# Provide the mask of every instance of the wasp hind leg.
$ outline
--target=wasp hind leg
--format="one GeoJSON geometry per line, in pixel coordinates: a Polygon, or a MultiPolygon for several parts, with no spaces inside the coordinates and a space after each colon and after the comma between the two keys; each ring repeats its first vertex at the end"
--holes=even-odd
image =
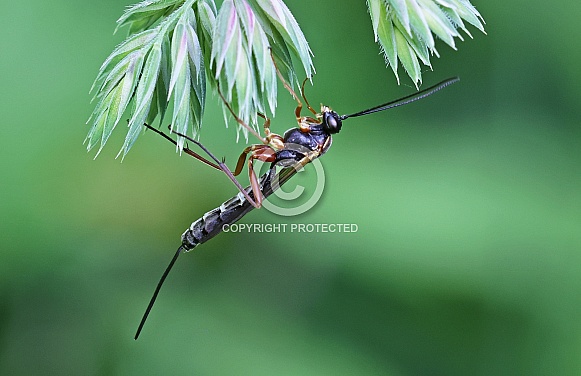
{"type": "Polygon", "coordinates": [[[254,170],[253,161],[258,160],[265,162],[275,162],[278,153],[269,145],[253,145],[244,149],[238,160],[234,175],[238,175],[242,171],[247,155],[248,157],[248,170],[249,178],[256,205],[252,204],[257,208],[261,207],[263,199],[259,181],[254,170]]]}
{"type": "MultiPolygon", "coordinates": [[[[236,179],[234,175],[224,162],[220,160],[208,149],[200,142],[186,135],[176,132],[169,131],[180,137],[182,137],[188,141],[194,143],[199,147],[210,157],[211,161],[203,157],[186,146],[182,150],[191,156],[214,168],[222,171],[232,182],[237,188],[252,205],[257,208],[260,207],[249,195],[236,179]]],[[[143,123],[145,127],[157,133],[172,143],[177,146],[177,142],[163,132],[156,129],[147,124],[143,123]]]]}
{"type": "MultiPolygon", "coordinates": [[[[185,153],[197,159],[205,164],[214,168],[218,170],[223,170],[220,166],[214,163],[203,157],[199,154],[190,149],[186,145],[182,149],[185,153]]],[[[178,146],[177,142],[163,132],[151,126],[144,122],[144,125],[147,129],[151,130],[160,135],[175,145],[178,146]]],[[[188,136],[184,138],[191,140],[188,136]]],[[[179,135],[183,137],[180,133],[179,135]]]]}

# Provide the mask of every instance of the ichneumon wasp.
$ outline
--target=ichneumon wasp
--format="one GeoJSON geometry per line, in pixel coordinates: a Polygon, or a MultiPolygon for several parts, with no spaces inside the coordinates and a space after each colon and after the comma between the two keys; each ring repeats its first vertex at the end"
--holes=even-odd
{"type": "MultiPolygon", "coordinates": [[[[312,108],[304,94],[305,79],[301,87],[301,96],[312,116],[301,116],[303,104],[299,98],[276,68],[279,79],[297,102],[295,113],[298,126],[288,130],[281,136],[270,131],[270,119],[259,113],[264,120],[264,129],[265,137],[262,137],[236,115],[218,88],[219,95],[236,121],[260,139],[262,143],[246,147],[241,154],[234,170],[230,170],[223,161],[218,159],[198,141],[177,132],[173,133],[197,145],[210,159],[204,157],[190,149],[187,145],[181,150],[215,169],[222,170],[241,192],[216,208],[206,213],[192,224],[182,235],[182,241],[159,281],[140,323],[134,338],[138,338],[160,290],[165,280],[181,252],[187,252],[222,232],[224,225],[235,223],[254,208],[259,208],[263,200],[271,194],[281,185],[285,183],[301,168],[328,151],[332,142],[332,135],[341,131],[343,120],[386,110],[408,104],[424,98],[460,80],[456,77],[445,80],[433,86],[413,94],[361,111],[346,115],[340,115],[329,107],[322,105],[319,114],[312,108]],[[247,158],[250,187],[243,188],[235,178],[243,169],[247,158]],[[258,179],[253,164],[254,160],[270,162],[270,169],[258,179]],[[276,166],[284,167],[280,172],[276,173],[276,166]]],[[[163,132],[144,123],[145,127],[159,134],[177,146],[177,142],[163,132]]]]}

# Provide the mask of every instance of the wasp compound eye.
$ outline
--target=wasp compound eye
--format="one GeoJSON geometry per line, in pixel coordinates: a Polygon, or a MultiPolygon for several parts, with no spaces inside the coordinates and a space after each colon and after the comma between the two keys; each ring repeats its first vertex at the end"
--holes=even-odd
{"type": "Polygon", "coordinates": [[[337,133],[341,130],[342,124],[342,122],[340,118],[336,112],[332,111],[328,112],[325,112],[324,115],[323,123],[325,129],[329,134],[333,134],[337,133]]]}

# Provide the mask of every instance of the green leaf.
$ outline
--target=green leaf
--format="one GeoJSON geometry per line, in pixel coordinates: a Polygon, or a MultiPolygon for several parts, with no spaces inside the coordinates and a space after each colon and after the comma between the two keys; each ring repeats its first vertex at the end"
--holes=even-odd
{"type": "Polygon", "coordinates": [[[398,59],[416,86],[421,82],[421,70],[419,65],[420,61],[431,69],[430,56],[434,55],[439,56],[435,46],[434,35],[456,50],[455,38],[463,39],[458,29],[462,29],[471,37],[462,20],[472,24],[484,32],[481,16],[467,0],[368,0],[367,3],[376,40],[384,53],[387,64],[391,66],[398,81],[397,65],[398,59]]]}
{"type": "Polygon", "coordinates": [[[148,117],[156,89],[162,55],[161,49],[162,43],[159,37],[157,41],[153,46],[148,55],[141,75],[141,79],[136,89],[135,98],[135,108],[132,116],[128,124],[129,130],[122,148],[123,156],[127,153],[138,137],[139,131],[143,129],[143,123],[146,122],[148,117]]]}
{"type": "MultiPolygon", "coordinates": [[[[126,155],[143,129],[143,122],[151,123],[157,118],[162,122],[170,103],[173,108],[171,119],[172,129],[199,137],[206,97],[206,81],[220,89],[236,114],[258,131],[257,112],[275,111],[277,94],[277,77],[273,60],[278,65],[282,75],[291,85],[297,80],[291,55],[298,58],[309,76],[314,72],[310,50],[304,36],[292,14],[281,0],[224,0],[219,13],[213,0],[146,0],[129,7],[117,22],[117,29],[128,25],[129,37],[115,49],[102,65],[92,88],[96,105],[89,121],[91,128],[86,140],[88,150],[100,143],[102,148],[130,105],[132,109],[128,124],[128,131],[119,155],[126,155]]],[[[178,140],[179,147],[183,146],[183,140],[178,140]]]]}
{"type": "Polygon", "coordinates": [[[238,20],[236,16],[236,12],[232,0],[225,0],[216,17],[216,23],[213,36],[212,55],[211,54],[212,65],[215,65],[216,78],[220,75],[231,43],[237,31],[238,20]]]}
{"type": "Polygon", "coordinates": [[[216,17],[217,11],[213,1],[198,0],[196,3],[197,11],[195,14],[197,18],[198,28],[198,33],[200,36],[202,46],[202,50],[206,63],[209,63],[210,56],[212,53],[212,35],[214,31],[214,27],[216,24],[216,17]]]}
{"type": "Polygon", "coordinates": [[[392,22],[379,22],[380,19],[386,19],[387,17],[386,6],[380,0],[376,0],[376,5],[371,12],[373,13],[372,18],[377,20],[376,41],[379,40],[381,47],[382,45],[383,52],[388,63],[391,67],[399,85],[399,77],[397,71],[398,64],[397,61],[398,56],[395,36],[394,25],[392,22]]]}
{"type": "Polygon", "coordinates": [[[455,49],[454,37],[458,37],[459,35],[454,25],[450,21],[440,7],[432,0],[418,0],[421,6],[428,25],[431,31],[451,47],[455,49]]]}
{"type": "MultiPolygon", "coordinates": [[[[410,19],[407,2],[410,0],[387,0],[386,6],[388,4],[389,9],[393,11],[405,30],[409,33],[411,33],[410,23],[410,19]]],[[[382,3],[386,0],[381,0],[382,3]]]]}
{"type": "Polygon", "coordinates": [[[254,0],[265,13],[272,22],[272,24],[291,48],[297,55],[302,64],[307,77],[311,77],[314,72],[314,66],[311,59],[312,53],[306,39],[294,17],[290,11],[282,1],[278,0],[254,0]]]}
{"type": "Polygon", "coordinates": [[[412,30],[412,35],[410,35],[406,32],[401,24],[400,24],[398,19],[393,19],[394,27],[398,29],[404,37],[409,45],[414,51],[419,59],[427,66],[431,68],[430,57],[430,52],[434,55],[439,56],[435,48],[429,49],[428,47],[418,35],[412,30]]]}
{"type": "Polygon", "coordinates": [[[96,86],[97,83],[102,81],[114,67],[128,55],[136,50],[140,49],[151,44],[156,35],[155,30],[149,30],[131,36],[114,49],[114,50],[100,67],[99,73],[92,86],[90,91],[92,92],[96,86]]]}
{"type": "Polygon", "coordinates": [[[205,105],[206,87],[206,70],[200,42],[197,34],[195,28],[196,23],[193,11],[188,10],[188,26],[186,30],[188,45],[188,55],[190,62],[189,66],[190,68],[191,85],[194,92],[191,94],[191,103],[190,107],[192,112],[193,132],[194,137],[198,136],[201,125],[205,105]]]}
{"type": "Polygon", "coordinates": [[[258,75],[255,84],[257,88],[255,95],[254,101],[261,104],[261,98],[266,98],[268,103],[270,112],[274,115],[276,106],[277,90],[277,78],[275,68],[270,54],[269,43],[266,35],[262,28],[258,28],[254,34],[254,40],[250,43],[253,47],[253,55],[254,59],[253,63],[256,67],[258,71],[258,75]]]}
{"type": "Polygon", "coordinates": [[[162,17],[173,10],[183,2],[182,0],[145,0],[128,8],[125,12],[117,21],[117,26],[116,31],[123,26],[128,25],[130,26],[129,34],[131,34],[146,29],[162,17]]]}
{"type": "MultiPolygon", "coordinates": [[[[445,15],[455,27],[460,28],[468,35],[472,37],[468,30],[465,26],[461,18],[457,12],[455,7],[451,6],[449,3],[439,0],[437,1],[439,3],[440,8],[445,15]]],[[[459,33],[458,37],[462,40],[463,39],[459,33]]]]}
{"type": "Polygon", "coordinates": [[[380,0],[367,0],[368,7],[372,23],[373,30],[376,43],[378,40],[378,35],[380,22],[381,16],[381,8],[385,8],[384,3],[380,0]]]}
{"type": "Polygon", "coordinates": [[[86,141],[89,141],[87,146],[88,150],[92,149],[96,144],[97,138],[100,137],[101,145],[98,154],[109,138],[112,132],[122,117],[132,97],[142,71],[143,64],[145,57],[145,52],[144,48],[135,50],[125,57],[126,59],[119,62],[120,69],[113,69],[112,74],[107,77],[112,79],[107,86],[107,78],[105,78],[105,89],[99,93],[100,100],[89,120],[95,119],[92,128],[86,141]]]}
{"type": "Polygon", "coordinates": [[[414,83],[418,88],[418,83],[421,83],[421,72],[417,57],[413,49],[399,29],[395,28],[394,31],[397,48],[399,59],[408,74],[414,83]]]}
{"type": "MultiPolygon", "coordinates": [[[[96,106],[88,121],[91,127],[85,141],[88,149],[100,144],[100,151],[131,105],[127,134],[120,153],[124,156],[130,149],[143,129],[143,122],[151,123],[157,118],[162,122],[170,104],[173,108],[171,126],[178,132],[198,137],[205,106],[207,80],[212,87],[220,90],[234,114],[252,128],[240,128],[246,137],[249,131],[260,137],[257,112],[274,114],[276,108],[278,81],[275,66],[291,87],[298,82],[293,60],[300,62],[308,78],[314,73],[311,50],[297,21],[282,0],[224,0],[218,12],[214,0],[146,0],[128,8],[117,22],[117,29],[128,25],[129,37],[113,50],[101,66],[91,89],[96,106]]],[[[421,81],[420,62],[431,68],[430,57],[437,54],[434,35],[455,49],[455,38],[462,39],[459,29],[470,35],[464,23],[473,25],[482,31],[484,20],[468,0],[367,0],[374,36],[399,82],[398,67],[400,63],[417,86],[421,81]]],[[[230,117],[228,106],[223,106],[225,117],[230,117]]],[[[182,147],[184,140],[180,139],[177,146],[182,147]]]]}
{"type": "Polygon", "coordinates": [[[473,5],[469,1],[463,0],[448,0],[448,2],[454,5],[456,10],[460,17],[469,23],[478,28],[481,32],[485,33],[483,22],[483,18],[473,5]]]}
{"type": "Polygon", "coordinates": [[[135,96],[136,108],[136,112],[141,112],[151,101],[156,87],[161,61],[162,54],[161,49],[161,41],[154,44],[148,55],[137,90],[135,96]]]}
{"type": "Polygon", "coordinates": [[[411,30],[420,37],[425,44],[430,48],[434,48],[435,42],[432,33],[426,19],[426,17],[422,9],[419,5],[416,0],[407,0],[407,3],[409,11],[408,14],[410,21],[411,30]]]}
{"type": "MultiPolygon", "coordinates": [[[[171,66],[171,75],[169,81],[168,99],[173,103],[173,112],[171,126],[172,130],[186,135],[190,129],[193,137],[197,138],[201,124],[205,99],[205,77],[206,71],[203,58],[201,46],[196,29],[197,23],[192,9],[187,9],[178,21],[174,30],[171,42],[171,52],[170,56],[171,66]]],[[[178,137],[178,149],[183,148],[184,138],[178,137]]]]}
{"type": "MultiPolygon", "coordinates": [[[[109,112],[101,112],[96,116],[92,126],[84,142],[87,144],[87,150],[90,150],[98,144],[103,141],[103,133],[107,123],[108,123],[109,112]]],[[[106,100],[107,106],[110,106],[113,100],[113,94],[115,93],[111,93],[103,100],[106,100]]],[[[97,157],[103,146],[102,144],[95,158],[97,157]]]]}
{"type": "MultiPolygon", "coordinates": [[[[254,128],[254,132],[259,132],[257,112],[264,113],[267,108],[273,115],[276,107],[277,78],[273,58],[284,78],[292,85],[296,80],[290,50],[301,61],[306,73],[310,76],[314,70],[312,66],[311,53],[305,38],[288,8],[279,0],[224,0],[216,18],[216,25],[213,36],[210,66],[213,72],[212,78],[237,116],[245,123],[254,128]]],[[[248,129],[241,127],[243,134],[247,136],[248,129]]]]}
{"type": "MultiPolygon", "coordinates": [[[[164,35],[162,41],[162,52],[160,66],[159,77],[157,81],[156,89],[158,105],[160,116],[159,123],[161,127],[168,105],[168,99],[171,64],[171,48],[169,36],[164,35]]],[[[148,122],[152,123],[155,117],[152,119],[148,119],[148,122]]]]}

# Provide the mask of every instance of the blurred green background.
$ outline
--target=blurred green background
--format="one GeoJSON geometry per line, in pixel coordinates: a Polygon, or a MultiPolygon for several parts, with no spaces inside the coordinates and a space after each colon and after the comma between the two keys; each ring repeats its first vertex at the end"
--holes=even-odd
{"type": "MultiPolygon", "coordinates": [[[[565,1],[548,9],[542,1],[473,2],[487,22],[487,36],[471,28],[474,38],[459,44],[456,52],[441,43],[433,72],[424,71],[424,87],[458,74],[463,81],[420,103],[347,121],[323,162],[328,184],[317,207],[298,217],[280,217],[261,209],[246,216],[242,223],[357,223],[359,232],[347,234],[250,233],[221,235],[178,260],[138,342],[132,337],[154,287],[178,244],[182,231],[194,220],[236,192],[224,176],[186,157],[179,157],[168,143],[150,133],[142,135],[123,163],[115,159],[126,131],[121,124],[98,159],[81,145],[89,127],[84,124],[93,108],[88,91],[101,63],[125,34],[112,35],[116,20],[130,1],[15,1],[5,10],[0,51],[2,133],[1,148],[0,374],[7,375],[577,375],[581,374],[581,75],[577,23],[581,8],[578,1],[565,1]]],[[[399,88],[375,45],[364,0],[311,2],[287,0],[314,50],[317,75],[306,93],[314,105],[323,102],[341,113],[353,112],[414,92],[407,77],[399,88]]],[[[235,129],[225,129],[216,96],[210,98],[201,141],[232,163],[244,145],[235,143],[235,129]]],[[[292,99],[281,91],[278,115],[271,126],[279,133],[294,125],[292,99]]]]}

